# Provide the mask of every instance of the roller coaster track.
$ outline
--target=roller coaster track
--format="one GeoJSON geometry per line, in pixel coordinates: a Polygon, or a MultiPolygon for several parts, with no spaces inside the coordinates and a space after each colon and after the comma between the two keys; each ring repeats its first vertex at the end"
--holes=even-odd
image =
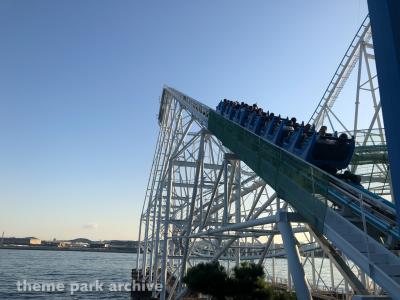
{"type": "Polygon", "coordinates": [[[358,60],[360,55],[360,43],[368,43],[372,35],[369,17],[367,16],[358,30],[336,70],[318,105],[310,118],[309,123],[314,124],[318,129],[324,122],[324,120],[328,112],[330,112],[336,100],[347,81],[358,60]]]}
{"type": "MultiPolygon", "coordinates": [[[[172,101],[177,101],[181,110],[186,111],[199,126],[202,133],[220,141],[232,156],[246,164],[266,183],[275,190],[277,197],[287,202],[293,209],[295,213],[285,215],[279,212],[274,216],[259,218],[248,218],[243,222],[236,218],[236,223],[224,223],[217,226],[205,226],[210,214],[229,204],[213,205],[212,201],[195,207],[197,196],[193,191],[192,202],[188,202],[188,219],[181,235],[186,237],[183,242],[176,243],[183,253],[180,257],[181,281],[187,265],[192,246],[188,240],[236,231],[246,228],[250,230],[255,226],[277,222],[285,218],[289,221],[303,223],[310,227],[316,236],[325,237],[329,242],[330,246],[338,250],[354,263],[389,295],[394,299],[400,299],[400,259],[387,248],[400,239],[395,220],[395,210],[391,203],[361,188],[346,183],[252,133],[245,128],[223,117],[214,110],[194,99],[166,85],[162,94],[159,117],[160,126],[166,128],[166,115],[172,101]]],[[[166,265],[169,233],[168,226],[174,222],[169,214],[171,189],[163,183],[157,190],[167,187],[167,202],[160,206],[158,218],[165,220],[153,225],[153,233],[157,238],[155,242],[156,261],[161,258],[161,269],[154,270],[156,281],[159,277],[164,286],[169,286],[167,275],[177,273],[176,267],[166,265]],[[161,226],[165,226],[164,237],[157,236],[161,226]]],[[[168,291],[161,293],[161,298],[173,295],[178,298],[185,293],[180,280],[174,286],[180,293],[168,291]]],[[[357,293],[362,293],[366,290],[354,279],[352,287],[357,293]]],[[[171,160],[174,154],[184,151],[176,149],[173,153],[166,154],[165,161],[171,160]]],[[[197,166],[196,170],[201,170],[201,152],[198,158],[193,164],[197,166]]],[[[159,176],[166,179],[168,171],[172,173],[170,165],[159,176]]],[[[154,209],[149,201],[143,211],[154,209]]],[[[298,298],[305,298],[299,293],[298,298]]],[[[218,258],[223,251],[214,257],[218,258]]],[[[194,186],[199,183],[195,181],[194,186]]]]}
{"type": "MultiPolygon", "coordinates": [[[[163,87],[158,118],[160,130],[142,212],[139,233],[139,251],[135,276],[140,280],[161,283],[164,288],[160,293],[153,291],[153,296],[163,299],[181,299],[187,292],[183,280],[187,268],[200,261],[218,260],[222,262],[249,260],[264,264],[267,258],[286,257],[289,271],[287,286],[290,290],[292,279],[299,299],[310,299],[311,294],[318,295],[325,289],[345,289],[347,294],[358,294],[382,293],[394,299],[400,299],[400,259],[396,253],[400,238],[394,204],[380,197],[390,195],[391,189],[388,168],[388,154],[380,112],[380,102],[375,93],[377,86],[373,81],[377,78],[371,73],[368,60],[375,57],[365,49],[373,50],[370,24],[367,16],[348,48],[309,122],[318,127],[328,120],[333,131],[335,122],[356,138],[356,149],[349,167],[351,171],[361,175],[363,188],[340,180],[222,116],[206,105],[168,86],[163,87]],[[367,84],[372,95],[374,114],[368,129],[359,130],[357,113],[359,103],[357,95],[354,130],[348,130],[333,111],[334,104],[358,61],[358,91],[367,84]],[[314,249],[320,249],[330,260],[332,278],[332,262],[340,274],[345,284],[334,285],[333,278],[330,288],[326,284],[320,285],[321,271],[317,272],[312,258],[312,282],[305,275],[306,260],[301,264],[299,254],[314,256],[314,249]],[[368,80],[360,86],[361,62],[364,57],[368,80]],[[281,236],[284,246],[277,251],[273,243],[277,235],[281,236]],[[308,241],[300,241],[296,235],[304,233],[308,241]],[[371,291],[370,281],[375,286],[371,291]]],[[[277,276],[268,274],[273,283],[277,276]]]]}

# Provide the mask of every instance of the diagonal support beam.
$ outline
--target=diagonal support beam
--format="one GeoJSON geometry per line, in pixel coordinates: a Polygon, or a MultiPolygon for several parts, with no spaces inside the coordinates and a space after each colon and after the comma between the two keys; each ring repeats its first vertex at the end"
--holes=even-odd
{"type": "Polygon", "coordinates": [[[300,259],[299,253],[294,236],[292,229],[290,225],[287,212],[281,211],[277,214],[279,219],[277,225],[282,237],[288,259],[288,266],[290,271],[292,275],[293,281],[295,286],[297,299],[302,300],[312,300],[309,287],[306,281],[305,275],[300,259]]]}
{"type": "Polygon", "coordinates": [[[323,235],[317,232],[312,226],[308,225],[308,227],[310,233],[318,243],[326,254],[328,255],[330,259],[335,265],[344,278],[348,281],[350,285],[356,294],[367,295],[369,294],[365,287],[363,285],[358,279],[343,259],[339,254],[326,239],[323,235]]]}
{"type": "Polygon", "coordinates": [[[180,290],[185,272],[186,272],[186,265],[189,252],[189,238],[188,238],[190,234],[192,229],[193,215],[195,207],[196,200],[201,169],[202,167],[204,156],[204,149],[205,131],[203,130],[201,134],[200,144],[199,149],[197,163],[196,171],[194,181],[195,179],[195,184],[193,189],[189,215],[188,220],[185,236],[186,238],[184,242],[184,253],[181,267],[180,280],[179,286],[178,290],[180,290]]]}

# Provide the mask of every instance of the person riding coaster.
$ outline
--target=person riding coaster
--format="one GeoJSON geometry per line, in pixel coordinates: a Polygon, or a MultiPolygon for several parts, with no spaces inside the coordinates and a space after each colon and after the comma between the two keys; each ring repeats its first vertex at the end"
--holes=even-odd
{"type": "Polygon", "coordinates": [[[265,112],[257,104],[249,105],[243,102],[232,101],[225,99],[217,105],[217,112],[226,118],[238,124],[248,130],[298,156],[310,163],[339,178],[345,180],[350,180],[356,184],[360,184],[360,177],[347,171],[343,173],[339,173],[340,170],[346,169],[349,164],[355,149],[355,142],[353,137],[349,138],[344,132],[338,137],[336,131],[332,134],[327,132],[327,127],[322,125],[317,133],[314,125],[309,124],[298,123],[296,118],[288,118],[283,119],[280,115],[276,117],[273,113],[265,112]]]}

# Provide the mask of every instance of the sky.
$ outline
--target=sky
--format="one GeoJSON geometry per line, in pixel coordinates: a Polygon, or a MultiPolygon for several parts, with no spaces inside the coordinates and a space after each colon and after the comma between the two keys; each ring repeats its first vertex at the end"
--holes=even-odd
{"type": "Polygon", "coordinates": [[[223,98],[255,102],[271,111],[294,116],[299,120],[308,120],[356,31],[367,13],[366,0],[322,1],[318,0],[248,1],[228,0],[180,1],[88,0],[84,1],[40,0],[35,1],[1,0],[0,8],[0,234],[4,231],[5,236],[33,236],[43,239],[69,239],[79,237],[95,239],[137,239],[140,214],[158,132],[157,113],[163,84],[167,84],[213,107],[223,98]]]}

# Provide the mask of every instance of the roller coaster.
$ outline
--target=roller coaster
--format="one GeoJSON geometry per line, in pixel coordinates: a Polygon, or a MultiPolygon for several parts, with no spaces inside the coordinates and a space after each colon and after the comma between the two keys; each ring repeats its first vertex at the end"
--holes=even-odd
{"type": "MultiPolygon", "coordinates": [[[[255,104],[249,106],[248,104],[235,102],[225,99],[218,104],[216,109],[220,114],[259,136],[305,160],[335,175],[337,171],[346,168],[349,164],[354,152],[355,146],[354,137],[348,138],[347,133],[342,133],[339,137],[337,131],[332,134],[326,132],[327,127],[323,125],[318,133],[311,124],[297,123],[296,117],[283,119],[279,116],[275,116],[273,113],[265,112],[255,104]]],[[[347,177],[344,173],[341,177],[360,183],[356,176],[351,176],[351,172],[347,177]]]]}
{"type": "MultiPolygon", "coordinates": [[[[245,129],[259,136],[263,141],[267,141],[281,148],[307,162],[316,166],[329,174],[341,179],[346,182],[351,183],[354,189],[351,192],[344,184],[330,176],[330,183],[337,189],[348,192],[349,196],[356,200],[358,193],[365,193],[363,200],[368,207],[365,216],[373,224],[384,232],[392,230],[392,234],[398,239],[400,239],[396,225],[396,212],[394,204],[381,197],[371,194],[360,185],[361,177],[346,171],[343,173],[336,173],[340,170],[347,168],[354,153],[355,147],[355,142],[354,137],[349,138],[345,133],[339,134],[336,132],[332,134],[326,133],[324,125],[318,133],[310,124],[304,125],[304,121],[300,124],[296,123],[296,118],[288,118],[284,119],[269,112],[266,113],[254,103],[252,107],[243,103],[241,104],[225,99],[217,105],[216,112],[226,119],[238,124],[245,129]]],[[[343,201],[341,197],[333,197],[335,204],[339,206],[347,206],[351,207],[361,216],[361,211],[348,202],[343,201]]]]}
{"type": "Polygon", "coordinates": [[[162,292],[153,291],[151,296],[163,299],[182,299],[189,293],[182,280],[188,268],[200,262],[218,260],[229,269],[243,261],[251,261],[265,266],[268,282],[276,287],[295,291],[298,299],[322,298],[326,299],[376,297],[400,298],[399,226],[397,208],[393,200],[398,182],[394,181],[393,162],[390,145],[387,141],[388,130],[382,126],[384,117],[386,128],[389,123],[381,108],[385,92],[378,85],[377,78],[381,78],[377,42],[382,38],[370,30],[379,14],[370,7],[370,16],[364,20],[309,121],[305,124],[262,111],[258,107],[237,102],[221,101],[215,110],[169,86],[163,87],[158,118],[160,129],[140,220],[138,253],[136,265],[132,275],[135,280],[162,284],[162,292]],[[340,119],[337,112],[341,110],[339,96],[356,66],[356,95],[354,119],[350,123],[340,119]],[[372,104],[368,129],[360,129],[359,114],[367,96],[372,104]]]}

